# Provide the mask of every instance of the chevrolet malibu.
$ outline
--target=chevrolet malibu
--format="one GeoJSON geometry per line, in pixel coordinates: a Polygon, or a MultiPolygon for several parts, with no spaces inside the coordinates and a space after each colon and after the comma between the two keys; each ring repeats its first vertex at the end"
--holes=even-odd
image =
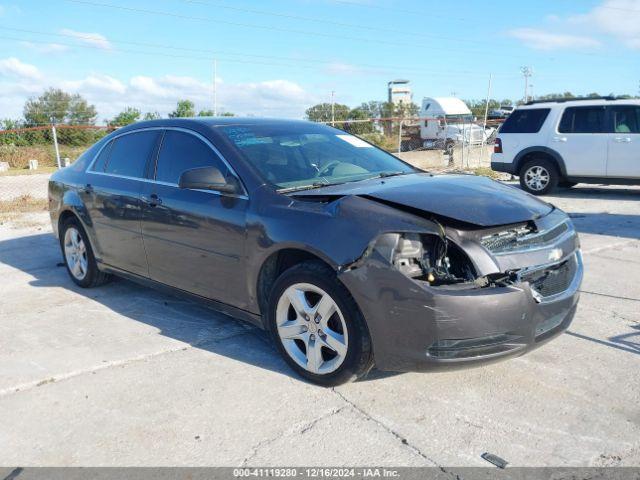
{"type": "Polygon", "coordinates": [[[557,208],[513,187],[472,175],[434,175],[417,169],[357,137],[323,125],[300,121],[198,118],[145,121],[114,131],[87,150],[74,164],[53,174],[49,184],[50,216],[71,280],[81,287],[97,287],[115,275],[208,303],[215,309],[268,330],[285,361],[301,376],[320,385],[335,385],[364,376],[374,365],[381,370],[421,371],[481,364],[526,353],[567,329],[576,310],[583,269],[577,234],[568,216],[557,208]]]}

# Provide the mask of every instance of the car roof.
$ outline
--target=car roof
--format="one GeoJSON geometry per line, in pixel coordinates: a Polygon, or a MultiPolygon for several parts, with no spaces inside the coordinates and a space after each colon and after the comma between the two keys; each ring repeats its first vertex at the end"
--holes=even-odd
{"type": "Polygon", "coordinates": [[[579,99],[571,100],[557,99],[559,100],[541,101],[537,101],[533,103],[518,106],[517,109],[530,109],[543,108],[583,106],[597,106],[620,105],[640,105],[640,99],[614,99],[610,100],[606,99],[579,99]]]}
{"type": "Polygon", "coordinates": [[[170,118],[142,121],[134,123],[120,129],[118,131],[131,130],[153,127],[183,127],[187,128],[192,127],[208,127],[231,126],[236,125],[240,126],[259,125],[298,125],[307,124],[322,125],[315,122],[300,120],[271,118],[249,117],[189,117],[187,118],[170,118]]]}

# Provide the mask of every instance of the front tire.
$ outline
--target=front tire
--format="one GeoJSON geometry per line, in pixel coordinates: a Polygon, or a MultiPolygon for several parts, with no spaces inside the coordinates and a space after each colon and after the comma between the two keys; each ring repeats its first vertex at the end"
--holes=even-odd
{"type": "Polygon", "coordinates": [[[554,163],[546,159],[543,158],[539,159],[533,159],[526,162],[520,170],[519,175],[520,184],[523,190],[534,195],[544,195],[552,192],[558,184],[559,180],[559,175],[558,170],[554,163]]]}
{"type": "Polygon", "coordinates": [[[268,328],[282,356],[292,369],[309,381],[327,387],[339,385],[362,377],[371,369],[373,362],[370,337],[363,317],[350,293],[337,278],[334,271],[320,262],[308,260],[287,270],[276,280],[269,300],[267,316],[268,328]]]}
{"type": "Polygon", "coordinates": [[[72,280],[79,286],[85,288],[95,287],[105,283],[111,279],[109,275],[99,270],[89,241],[86,232],[76,217],[70,217],[63,222],[60,232],[60,243],[67,271],[72,280]]]}

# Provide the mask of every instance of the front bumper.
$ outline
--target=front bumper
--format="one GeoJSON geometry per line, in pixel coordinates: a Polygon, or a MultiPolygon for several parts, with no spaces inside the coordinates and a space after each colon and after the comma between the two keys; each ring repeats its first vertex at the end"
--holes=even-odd
{"type": "Polygon", "coordinates": [[[425,282],[414,281],[374,258],[369,259],[359,267],[342,273],[339,277],[353,295],[367,321],[372,340],[376,366],[382,370],[405,371],[422,371],[463,367],[491,362],[508,357],[521,355],[539,346],[567,329],[576,311],[583,270],[580,252],[575,250],[576,270],[569,287],[560,294],[542,300],[526,281],[511,286],[478,288],[470,286],[433,287],[425,282]]]}

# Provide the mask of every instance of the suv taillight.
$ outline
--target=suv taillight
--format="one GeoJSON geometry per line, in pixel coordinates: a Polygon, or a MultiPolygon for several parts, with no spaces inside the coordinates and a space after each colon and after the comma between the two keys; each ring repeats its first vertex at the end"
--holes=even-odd
{"type": "Polygon", "coordinates": [[[494,149],[494,153],[503,153],[502,144],[502,142],[500,138],[496,138],[495,140],[494,149]]]}

